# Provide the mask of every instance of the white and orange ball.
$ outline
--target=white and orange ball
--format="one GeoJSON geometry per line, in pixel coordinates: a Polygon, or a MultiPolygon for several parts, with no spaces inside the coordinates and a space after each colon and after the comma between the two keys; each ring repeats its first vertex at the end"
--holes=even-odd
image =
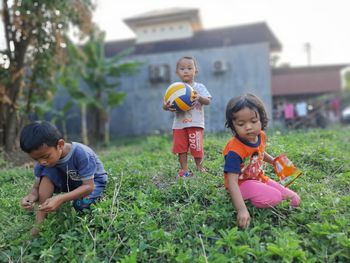
{"type": "Polygon", "coordinates": [[[167,88],[167,89],[164,96],[164,100],[165,102],[169,102],[177,111],[187,111],[191,108],[194,97],[194,90],[189,84],[181,82],[176,82],[172,84],[167,88]]]}

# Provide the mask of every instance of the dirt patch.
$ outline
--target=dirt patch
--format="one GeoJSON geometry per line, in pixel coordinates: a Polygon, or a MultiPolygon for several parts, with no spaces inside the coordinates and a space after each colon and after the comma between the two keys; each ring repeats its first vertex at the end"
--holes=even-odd
{"type": "Polygon", "coordinates": [[[11,165],[9,166],[24,167],[29,168],[33,167],[34,163],[34,162],[27,154],[20,150],[15,150],[12,152],[7,153],[3,151],[0,150],[0,159],[2,159],[4,160],[4,164],[3,162],[0,162],[0,169],[1,167],[11,165]]]}

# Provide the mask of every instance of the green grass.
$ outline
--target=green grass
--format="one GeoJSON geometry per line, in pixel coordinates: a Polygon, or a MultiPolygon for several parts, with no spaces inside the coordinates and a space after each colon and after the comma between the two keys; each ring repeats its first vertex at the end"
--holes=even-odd
{"type": "MultiPolygon", "coordinates": [[[[0,262],[271,262],[350,262],[350,193],[350,128],[341,128],[333,130],[296,131],[282,134],[269,133],[267,151],[274,155],[284,152],[304,174],[290,187],[301,195],[302,201],[299,208],[291,210],[286,202],[273,209],[257,209],[248,204],[252,219],[250,229],[240,230],[236,224],[236,213],[223,186],[222,168],[223,164],[222,150],[230,135],[226,134],[207,135],[205,139],[205,165],[210,172],[205,175],[196,174],[196,178],[184,181],[174,179],[178,169],[177,158],[170,153],[172,139],[167,136],[152,136],[133,141],[119,142],[107,149],[98,151],[110,175],[110,179],[105,198],[87,214],[79,215],[68,204],[64,204],[58,212],[50,214],[43,226],[40,236],[36,239],[31,239],[29,232],[34,220],[34,215],[22,210],[19,205],[20,200],[28,191],[33,181],[32,171],[22,168],[9,167],[0,169],[0,262]]],[[[272,170],[269,166],[266,171],[273,178],[272,170]]],[[[192,161],[189,166],[195,168],[192,161]]]]}

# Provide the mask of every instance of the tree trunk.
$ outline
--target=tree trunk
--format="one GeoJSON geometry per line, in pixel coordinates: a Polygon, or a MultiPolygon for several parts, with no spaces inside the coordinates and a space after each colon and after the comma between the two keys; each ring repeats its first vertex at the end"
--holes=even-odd
{"type": "Polygon", "coordinates": [[[16,63],[19,67],[13,70],[11,76],[12,74],[13,83],[7,85],[7,94],[11,101],[11,105],[5,106],[5,127],[4,131],[5,131],[4,143],[6,152],[10,152],[15,150],[16,146],[16,140],[18,133],[18,113],[19,113],[17,104],[23,85],[23,77],[24,73],[23,66],[23,60],[18,63],[16,63]]]}
{"type": "Polygon", "coordinates": [[[110,141],[110,125],[109,114],[110,110],[108,106],[107,107],[105,112],[104,125],[104,142],[105,146],[108,146],[110,141]]]}
{"type": "Polygon", "coordinates": [[[5,123],[6,119],[5,114],[5,105],[4,103],[0,101],[0,149],[4,146],[5,142],[5,127],[6,127],[5,123]]]}
{"type": "Polygon", "coordinates": [[[17,127],[17,112],[14,110],[12,110],[8,115],[6,122],[5,135],[5,151],[8,152],[14,151],[14,150],[16,147],[17,127]]]}
{"type": "MultiPolygon", "coordinates": [[[[104,118],[105,120],[104,112],[105,110],[98,107],[96,107],[96,124],[95,131],[97,140],[101,142],[102,141],[104,141],[104,137],[105,133],[104,131],[105,127],[105,123],[104,118]]],[[[98,90],[96,96],[96,100],[100,103],[102,103],[102,94],[101,90],[98,90]]],[[[108,107],[107,104],[106,107],[108,107]]]]}
{"type": "Polygon", "coordinates": [[[85,145],[88,145],[89,143],[88,137],[87,120],[87,105],[84,103],[82,103],[81,106],[81,132],[82,140],[85,145]]]}
{"type": "Polygon", "coordinates": [[[10,74],[10,79],[5,85],[5,90],[4,95],[8,97],[11,103],[9,105],[5,104],[0,107],[5,112],[1,112],[4,117],[0,117],[0,133],[4,133],[0,137],[2,137],[2,141],[0,141],[0,147],[2,143],[5,147],[5,151],[9,152],[14,150],[16,146],[16,141],[18,130],[18,106],[17,106],[21,91],[24,85],[24,77],[25,73],[24,64],[24,60],[27,49],[31,39],[30,35],[25,39],[21,39],[21,41],[16,41],[16,37],[12,30],[10,19],[10,15],[7,1],[2,1],[3,5],[3,10],[2,10],[7,49],[7,54],[10,60],[10,66],[9,70],[10,74]],[[11,44],[13,44],[13,50],[11,50],[11,44]]]}

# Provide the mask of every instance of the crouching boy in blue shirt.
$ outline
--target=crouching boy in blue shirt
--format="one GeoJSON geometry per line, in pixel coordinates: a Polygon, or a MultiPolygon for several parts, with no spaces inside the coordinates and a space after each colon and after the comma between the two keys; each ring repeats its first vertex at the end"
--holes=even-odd
{"type": "MultiPolygon", "coordinates": [[[[35,180],[34,184],[29,194],[24,197],[21,202],[21,206],[27,210],[33,210],[34,202],[39,204],[36,216],[36,222],[38,226],[44,221],[47,213],[55,211],[65,202],[72,201],[75,209],[79,211],[88,208],[100,198],[102,193],[106,186],[107,180],[107,174],[100,160],[93,150],[85,145],[76,142],[66,143],[58,129],[48,122],[44,121],[42,122],[34,122],[24,127],[20,136],[20,143],[21,149],[37,162],[34,168],[35,180]],[[55,196],[54,193],[62,193],[55,196]]],[[[32,235],[36,236],[40,229],[35,225],[32,230],[32,235]]]]}

